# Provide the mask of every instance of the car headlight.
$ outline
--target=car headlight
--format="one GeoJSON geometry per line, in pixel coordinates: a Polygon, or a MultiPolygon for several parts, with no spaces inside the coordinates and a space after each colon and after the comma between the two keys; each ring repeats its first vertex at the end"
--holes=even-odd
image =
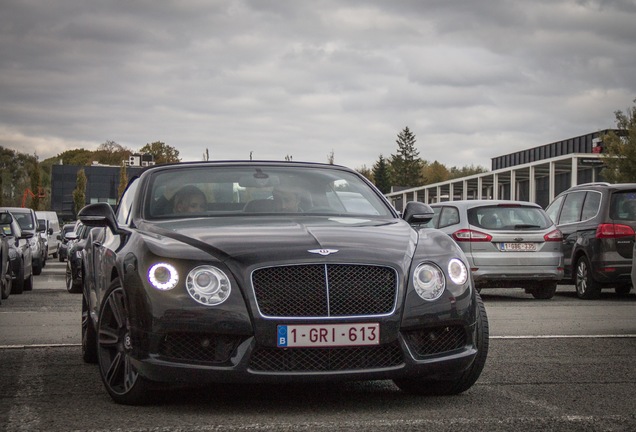
{"type": "Polygon", "coordinates": [[[173,289],[177,284],[179,280],[179,276],[175,267],[167,263],[158,263],[151,267],[148,272],[148,279],[151,285],[157,289],[164,291],[173,289]]]}
{"type": "Polygon", "coordinates": [[[443,293],[445,286],[445,277],[441,269],[435,265],[430,263],[423,263],[418,265],[414,272],[413,277],[414,286],[417,293],[423,300],[432,301],[438,299],[443,293]]]}
{"type": "Polygon", "coordinates": [[[449,261],[448,268],[448,273],[451,281],[457,285],[461,285],[465,284],[468,279],[468,271],[466,266],[461,260],[454,258],[449,261]]]}
{"type": "Polygon", "coordinates": [[[231,290],[231,284],[229,279],[225,273],[216,267],[205,265],[197,267],[190,271],[186,279],[186,288],[191,297],[196,301],[204,305],[213,306],[221,304],[229,297],[231,290]]]}

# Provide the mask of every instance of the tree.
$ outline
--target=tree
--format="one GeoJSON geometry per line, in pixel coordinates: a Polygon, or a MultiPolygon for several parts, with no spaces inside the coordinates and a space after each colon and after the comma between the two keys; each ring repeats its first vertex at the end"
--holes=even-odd
{"type": "MultiPolygon", "coordinates": [[[[636,106],[630,108],[624,113],[620,110],[615,112],[616,124],[618,132],[611,131],[601,136],[603,148],[602,159],[605,166],[601,173],[606,180],[613,183],[623,183],[636,182],[636,106]]],[[[636,98],[633,102],[636,104],[636,98]]]]}
{"type": "Polygon", "coordinates": [[[106,165],[117,166],[121,164],[123,160],[128,160],[133,151],[113,141],[109,140],[99,145],[93,155],[94,159],[101,164],[106,165]]]}
{"type": "Polygon", "coordinates": [[[330,153],[328,155],[327,160],[328,164],[333,165],[334,165],[335,158],[333,148],[330,153]]]}
{"type": "Polygon", "coordinates": [[[120,168],[120,173],[118,190],[117,201],[118,203],[120,199],[124,192],[128,182],[126,164],[122,161],[120,168]]]}
{"type": "Polygon", "coordinates": [[[75,214],[77,215],[82,208],[86,205],[86,190],[87,178],[84,169],[80,169],[77,174],[76,181],[76,187],[72,194],[73,198],[75,214]]]}
{"type": "Polygon", "coordinates": [[[426,180],[425,184],[430,184],[442,182],[450,179],[450,175],[449,171],[444,164],[439,163],[437,160],[431,163],[426,165],[422,170],[422,177],[426,180]]]}
{"type": "Polygon", "coordinates": [[[179,157],[179,151],[175,148],[160,141],[157,141],[152,143],[144,145],[139,151],[139,153],[144,154],[150,154],[153,156],[155,164],[162,164],[180,162],[181,160],[179,157]]]}
{"type": "Polygon", "coordinates": [[[374,182],[372,170],[370,169],[365,165],[361,166],[363,167],[359,167],[354,170],[361,174],[369,180],[369,181],[374,182]]]}
{"type": "Polygon", "coordinates": [[[421,172],[423,162],[419,157],[419,153],[415,147],[416,137],[406,126],[398,135],[396,142],[398,147],[397,153],[391,155],[390,164],[391,178],[395,185],[410,187],[419,186],[423,184],[421,172]]]}
{"type": "Polygon", "coordinates": [[[33,164],[31,169],[29,171],[30,174],[31,190],[34,194],[33,199],[31,204],[31,208],[36,211],[42,210],[41,209],[42,202],[41,198],[43,198],[40,193],[42,191],[41,176],[40,167],[36,156],[34,156],[33,164]]]}
{"type": "Polygon", "coordinates": [[[372,169],[372,174],[374,183],[379,190],[384,194],[389,193],[391,189],[392,184],[390,176],[389,167],[387,160],[386,160],[381,153],[379,157],[372,169]]]}

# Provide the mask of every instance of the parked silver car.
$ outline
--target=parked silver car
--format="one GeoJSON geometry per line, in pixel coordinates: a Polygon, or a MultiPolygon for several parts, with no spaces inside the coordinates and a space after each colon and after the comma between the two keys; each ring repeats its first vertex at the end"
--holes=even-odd
{"type": "Polygon", "coordinates": [[[531,202],[502,200],[464,200],[431,204],[436,216],[426,225],[442,230],[454,239],[464,252],[469,260],[473,277],[477,288],[501,288],[520,287],[538,299],[548,299],[553,297],[556,291],[557,283],[563,276],[562,234],[540,206],[531,202]]]}

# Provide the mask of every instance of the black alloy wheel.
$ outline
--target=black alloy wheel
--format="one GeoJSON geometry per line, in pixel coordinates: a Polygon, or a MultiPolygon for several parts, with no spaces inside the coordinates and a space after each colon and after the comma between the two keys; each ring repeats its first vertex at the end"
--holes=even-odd
{"type": "Polygon", "coordinates": [[[601,291],[600,284],[593,279],[591,272],[591,267],[589,261],[585,256],[581,256],[577,262],[575,272],[575,284],[577,295],[580,299],[596,299],[600,297],[601,291]]]}
{"type": "Polygon", "coordinates": [[[143,405],[149,403],[155,394],[153,383],[139,375],[131,362],[131,353],[133,348],[125,294],[119,280],[115,280],[105,295],[99,315],[97,330],[97,354],[101,378],[108,392],[113,400],[118,403],[128,405],[143,405]]]}

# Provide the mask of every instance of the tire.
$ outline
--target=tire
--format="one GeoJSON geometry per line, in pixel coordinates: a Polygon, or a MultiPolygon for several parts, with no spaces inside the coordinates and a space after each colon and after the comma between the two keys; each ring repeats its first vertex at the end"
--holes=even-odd
{"type": "Polygon", "coordinates": [[[581,256],[577,262],[575,270],[575,284],[577,296],[581,299],[586,299],[586,300],[599,298],[601,293],[601,285],[593,279],[591,272],[591,267],[589,261],[585,256],[581,256]]]}
{"type": "Polygon", "coordinates": [[[97,352],[97,336],[90,314],[87,300],[86,299],[86,293],[82,297],[82,319],[81,323],[82,337],[82,355],[84,363],[94,364],[98,363],[97,352]]]}
{"type": "Polygon", "coordinates": [[[12,289],[12,281],[11,274],[10,263],[7,258],[2,265],[2,279],[0,282],[1,287],[0,288],[0,298],[4,300],[4,299],[8,299],[11,293],[12,289]]]}
{"type": "Polygon", "coordinates": [[[24,285],[24,291],[32,291],[33,289],[33,276],[31,276],[25,280],[24,285]]]}
{"type": "Polygon", "coordinates": [[[156,387],[154,383],[140,376],[132,364],[130,354],[132,350],[130,334],[130,327],[125,293],[118,279],[115,279],[107,291],[101,306],[97,328],[97,352],[100,374],[105,387],[113,400],[117,403],[127,405],[144,405],[152,402],[156,393],[156,387]]]}
{"type": "Polygon", "coordinates": [[[78,284],[74,281],[72,273],[72,267],[70,261],[67,262],[67,263],[65,275],[66,279],[65,280],[67,291],[70,293],[80,293],[82,292],[82,288],[81,284],[78,284]]]}
{"type": "Polygon", "coordinates": [[[40,275],[42,272],[42,265],[41,263],[37,265],[36,266],[35,261],[33,261],[33,264],[32,269],[33,275],[40,275]]]}
{"type": "Polygon", "coordinates": [[[478,379],[484,367],[487,356],[489,344],[489,326],[485,307],[479,293],[476,293],[476,305],[477,303],[475,338],[475,342],[477,353],[472,364],[459,378],[451,380],[438,380],[420,379],[413,377],[394,380],[394,382],[401,390],[411,394],[431,396],[454,395],[461,393],[469,389],[478,379]]]}
{"type": "Polygon", "coordinates": [[[24,262],[21,262],[20,269],[18,274],[15,280],[15,283],[13,284],[11,293],[14,294],[22,294],[24,290],[24,286],[25,282],[24,277],[24,262]]]}
{"type": "Polygon", "coordinates": [[[628,296],[631,291],[632,287],[631,285],[621,285],[616,287],[615,288],[615,292],[617,296],[624,297],[628,296]]]}
{"type": "Polygon", "coordinates": [[[557,281],[547,281],[542,284],[542,286],[532,288],[531,293],[535,299],[540,299],[545,300],[553,298],[556,292],[557,288],[557,281]]]}

